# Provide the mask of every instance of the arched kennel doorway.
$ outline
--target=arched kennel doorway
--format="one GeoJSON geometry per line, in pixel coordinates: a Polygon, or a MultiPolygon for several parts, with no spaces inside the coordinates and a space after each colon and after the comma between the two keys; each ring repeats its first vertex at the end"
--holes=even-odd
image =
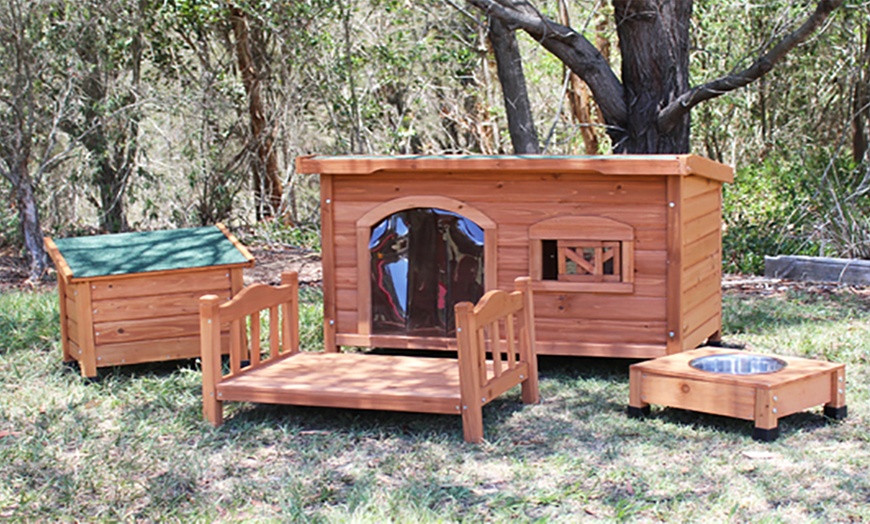
{"type": "Polygon", "coordinates": [[[362,332],[375,336],[400,337],[452,337],[455,333],[453,306],[462,301],[476,302],[493,284],[495,277],[495,224],[488,217],[460,201],[447,198],[429,197],[425,198],[402,198],[387,202],[368,212],[357,222],[359,303],[359,324],[362,332]]]}

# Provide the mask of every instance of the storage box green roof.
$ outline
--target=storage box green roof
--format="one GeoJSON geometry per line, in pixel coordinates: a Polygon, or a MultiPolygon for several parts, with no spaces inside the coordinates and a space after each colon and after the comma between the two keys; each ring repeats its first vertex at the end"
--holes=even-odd
{"type": "Polygon", "coordinates": [[[73,273],[73,278],[85,278],[226,265],[247,264],[249,260],[217,226],[171,230],[127,233],[57,239],[53,241],[73,273]]]}

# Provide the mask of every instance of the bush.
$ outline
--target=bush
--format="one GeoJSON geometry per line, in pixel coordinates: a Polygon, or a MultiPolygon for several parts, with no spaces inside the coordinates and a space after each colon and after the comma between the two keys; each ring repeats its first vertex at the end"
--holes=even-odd
{"type": "Polygon", "coordinates": [[[723,219],[725,223],[723,238],[723,271],[730,272],[755,274],[764,273],[764,255],[789,254],[817,255],[821,246],[814,238],[811,195],[813,191],[811,176],[800,164],[789,163],[773,158],[768,158],[762,163],[739,168],[734,183],[725,185],[723,200],[723,219]]]}
{"type": "Polygon", "coordinates": [[[723,217],[725,224],[723,239],[723,268],[725,272],[756,274],[764,273],[764,255],[795,255],[857,257],[867,258],[870,254],[870,209],[866,194],[869,190],[867,177],[860,176],[868,166],[856,166],[847,158],[832,158],[826,154],[807,159],[794,159],[783,156],[769,157],[760,163],[739,168],[734,183],[724,187],[723,217]]]}

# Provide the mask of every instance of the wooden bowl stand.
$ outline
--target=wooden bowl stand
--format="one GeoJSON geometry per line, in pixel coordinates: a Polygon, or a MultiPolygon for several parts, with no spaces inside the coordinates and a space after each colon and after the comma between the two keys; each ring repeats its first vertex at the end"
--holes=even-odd
{"type": "Polygon", "coordinates": [[[845,399],[845,365],[802,358],[776,356],[787,363],[785,368],[777,372],[746,375],[724,374],[698,370],[689,365],[690,360],[710,355],[739,353],[735,350],[711,348],[701,348],[631,365],[630,370],[630,396],[628,410],[629,416],[640,417],[649,413],[650,404],[655,404],[754,421],[753,439],[764,441],[773,441],[779,436],[778,419],[820,404],[824,404],[824,414],[835,419],[844,419],[847,414],[845,399]]]}

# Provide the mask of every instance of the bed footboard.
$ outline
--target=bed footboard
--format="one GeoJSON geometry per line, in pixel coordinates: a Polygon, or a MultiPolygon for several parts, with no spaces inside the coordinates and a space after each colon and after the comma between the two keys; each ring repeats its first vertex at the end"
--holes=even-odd
{"type": "Polygon", "coordinates": [[[515,280],[516,291],[510,293],[498,290],[490,291],[483,296],[476,306],[468,302],[459,303],[455,306],[464,439],[470,442],[480,442],[483,438],[482,407],[512,387],[521,384],[523,403],[538,403],[539,397],[537,362],[535,347],[534,316],[531,282],[527,276],[515,280]],[[487,363],[487,352],[491,353],[491,363],[487,363]]]}
{"type": "Polygon", "coordinates": [[[218,399],[216,388],[223,379],[253,370],[271,361],[299,351],[298,316],[298,275],[294,272],[287,272],[282,275],[282,284],[278,286],[255,284],[246,288],[230,301],[223,303],[216,295],[207,295],[200,298],[200,327],[203,388],[203,414],[215,426],[222,424],[223,416],[222,402],[218,399]],[[221,350],[221,330],[228,325],[230,334],[230,369],[227,375],[222,373],[221,350]],[[269,331],[267,348],[261,345],[260,313],[266,309],[269,315],[269,331]]]}

